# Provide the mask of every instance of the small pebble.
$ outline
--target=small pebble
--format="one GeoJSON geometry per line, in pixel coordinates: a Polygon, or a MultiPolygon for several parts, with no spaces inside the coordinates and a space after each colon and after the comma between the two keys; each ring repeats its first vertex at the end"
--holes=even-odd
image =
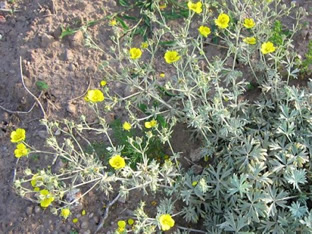
{"type": "Polygon", "coordinates": [[[91,231],[89,230],[85,231],[84,230],[83,234],[91,234],[91,231]]]}
{"type": "Polygon", "coordinates": [[[94,213],[90,213],[89,216],[89,218],[92,218],[94,215],[94,213]]]}
{"type": "Polygon", "coordinates": [[[76,105],[72,104],[73,103],[68,103],[67,106],[67,111],[73,115],[74,115],[78,112],[77,111],[76,105]]]}
{"type": "Polygon", "coordinates": [[[36,214],[40,212],[41,210],[42,209],[38,206],[35,207],[35,212],[36,214]]]}
{"type": "Polygon", "coordinates": [[[99,217],[98,216],[94,216],[93,219],[94,223],[98,224],[99,222],[99,217]]]}
{"type": "Polygon", "coordinates": [[[27,215],[31,215],[33,211],[33,208],[34,207],[30,206],[26,208],[26,213],[27,215]]]}
{"type": "Polygon", "coordinates": [[[83,221],[81,224],[81,229],[85,229],[88,228],[88,222],[87,221],[83,221]]]}

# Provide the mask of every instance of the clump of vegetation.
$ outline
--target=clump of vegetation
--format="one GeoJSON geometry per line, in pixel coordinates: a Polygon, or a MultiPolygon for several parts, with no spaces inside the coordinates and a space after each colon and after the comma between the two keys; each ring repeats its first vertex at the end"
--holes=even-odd
{"type": "MultiPolygon", "coordinates": [[[[259,1],[250,0],[187,2],[188,16],[179,27],[169,28],[159,1],[153,1],[153,11],[144,11],[154,29],[152,36],[142,47],[137,46],[131,34],[124,35],[119,27],[115,27],[112,39],[116,45],[108,50],[112,58],[101,65],[108,83],[118,81],[132,88],[132,93],[126,96],[112,94],[104,83],[102,89],[90,89],[84,99],[98,116],[98,124],[92,126],[83,115],[80,123],[66,120],[59,122],[43,121],[50,135],[46,145],[51,149],[46,151],[35,149],[25,142],[25,132],[22,128],[12,132],[11,141],[17,144],[15,156],[19,158],[33,153],[50,155],[55,160],[62,158],[67,163],[57,172],[43,168],[36,173],[28,169],[14,181],[18,193],[41,204],[43,208],[50,207],[53,213],[64,215],[81,197],[69,201],[66,196],[77,188],[84,189],[82,197],[95,188],[100,188],[106,196],[116,191],[125,198],[136,188],[146,194],[164,193],[157,209],[157,215],[150,218],[144,209],[145,205],[143,201],[137,208],[131,228],[135,233],[154,233],[158,231],[175,230],[179,233],[193,231],[200,233],[308,233],[312,231],[311,186],[312,115],[311,105],[312,83],[301,89],[289,85],[289,78],[296,79],[298,74],[295,68],[299,65],[293,46],[293,37],[300,29],[300,23],[305,15],[304,9],[273,0],[259,1]],[[172,143],[175,139],[171,137],[177,123],[183,123],[193,133],[192,137],[200,142],[200,148],[196,150],[196,158],[175,150],[172,143]],[[122,106],[127,114],[125,122],[116,121],[109,125],[103,117],[117,106],[122,106]],[[89,132],[98,133],[107,145],[102,153],[96,149],[87,137],[89,132]],[[285,29],[280,25],[284,18],[295,15],[292,29],[285,29]],[[181,166],[181,161],[185,157],[201,170],[181,166]],[[170,71],[170,75],[160,75],[158,68],[160,62],[170,71]],[[247,90],[256,93],[255,98],[248,100],[247,90]],[[62,132],[62,139],[54,135],[55,131],[62,132]],[[258,89],[248,88],[256,81],[258,89]],[[157,155],[164,159],[157,162],[157,155]],[[218,37],[218,45],[212,39],[218,37]],[[171,43],[163,45],[169,39],[171,43]],[[211,55],[217,49],[218,54],[211,55]]],[[[125,233],[128,227],[125,221],[121,220],[116,225],[116,233],[125,233]]]]}

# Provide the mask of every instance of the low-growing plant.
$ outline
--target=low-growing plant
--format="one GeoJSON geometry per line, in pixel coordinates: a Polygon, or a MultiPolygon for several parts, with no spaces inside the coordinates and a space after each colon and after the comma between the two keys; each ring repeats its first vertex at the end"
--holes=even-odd
{"type": "MultiPolygon", "coordinates": [[[[89,124],[83,115],[79,124],[68,120],[61,122],[43,121],[50,135],[47,141],[48,150],[38,150],[25,143],[25,131],[19,128],[11,134],[11,142],[18,143],[15,155],[19,158],[33,153],[50,155],[54,161],[61,157],[67,163],[57,172],[44,168],[36,173],[28,169],[14,181],[17,192],[40,203],[42,207],[50,207],[55,214],[74,205],[79,199],[95,188],[101,189],[106,196],[116,191],[126,198],[133,189],[140,189],[146,194],[154,195],[156,191],[162,194],[155,216],[149,217],[144,201],[137,208],[132,229],[135,233],[152,233],[174,229],[178,233],[194,232],[200,233],[312,233],[311,189],[312,113],[312,83],[300,88],[289,85],[289,80],[298,78],[297,54],[293,45],[294,37],[306,15],[304,9],[285,4],[280,0],[255,1],[251,0],[188,2],[188,16],[179,27],[171,28],[162,13],[159,1],[154,1],[155,11],[144,11],[154,28],[152,37],[143,48],[139,48],[132,34],[124,34],[121,28],[115,27],[112,41],[116,44],[107,51],[113,57],[108,61],[104,61],[101,66],[108,82],[119,82],[131,88],[132,92],[127,96],[117,95],[107,87],[89,90],[85,98],[98,117],[98,125],[89,124]],[[195,155],[188,155],[184,152],[177,152],[173,146],[172,133],[184,124],[200,144],[195,155]],[[127,119],[125,123],[117,122],[110,126],[102,116],[116,107],[124,107],[127,119]],[[104,155],[99,155],[87,136],[91,132],[98,134],[109,144],[104,155]],[[156,151],[158,155],[167,152],[169,158],[158,163],[151,154],[156,151]],[[85,191],[78,197],[68,201],[68,195],[79,188],[85,191]],[[281,26],[286,17],[293,20],[292,28],[285,29],[281,26]],[[183,158],[200,168],[182,166],[183,158]],[[167,68],[164,76],[159,69],[160,65],[167,68]],[[115,128],[116,140],[112,136],[111,128],[115,128]],[[55,131],[61,131],[61,137],[55,136],[55,131]],[[218,38],[218,45],[213,39],[218,38]],[[254,96],[249,98],[251,92],[254,96]]],[[[119,221],[116,233],[127,232],[125,221],[119,221]]]]}

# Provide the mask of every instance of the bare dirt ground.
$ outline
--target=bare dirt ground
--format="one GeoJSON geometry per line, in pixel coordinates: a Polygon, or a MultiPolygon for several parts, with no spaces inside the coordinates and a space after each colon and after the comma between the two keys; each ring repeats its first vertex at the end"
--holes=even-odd
{"type": "MultiPolygon", "coordinates": [[[[90,194],[85,198],[82,206],[78,208],[67,222],[53,215],[47,210],[42,210],[39,206],[21,198],[15,194],[12,188],[13,170],[17,159],[13,156],[14,146],[9,140],[10,132],[16,128],[21,127],[26,129],[28,142],[34,145],[43,144],[45,136],[38,121],[45,116],[52,119],[61,119],[65,118],[78,119],[81,113],[88,115],[88,108],[81,97],[89,87],[97,87],[103,76],[98,68],[102,60],[107,59],[107,55],[84,46],[84,33],[80,31],[61,40],[59,38],[61,31],[61,25],[80,26],[91,20],[100,19],[119,9],[115,0],[26,0],[0,1],[0,52],[0,105],[4,108],[0,109],[0,233],[94,233],[103,212],[102,205],[108,202],[107,198],[101,196],[95,192],[90,194]],[[49,92],[40,97],[44,112],[37,105],[28,113],[19,113],[15,111],[28,112],[36,100],[27,92],[22,82],[21,68],[25,85],[34,95],[39,96],[40,92],[36,86],[36,81],[45,81],[49,87],[49,92]],[[13,8],[18,11],[11,13],[4,10],[13,8]],[[80,213],[83,208],[88,213],[82,217],[80,213]],[[71,220],[76,217],[80,220],[75,225],[71,220]]],[[[116,228],[116,219],[127,217],[140,201],[139,196],[133,194],[131,199],[123,203],[119,202],[111,212],[111,217],[100,233],[108,233],[116,228]]],[[[93,36],[100,47],[104,48],[112,44],[109,38],[111,31],[108,21],[104,21],[88,29],[89,33],[93,36]]],[[[312,30],[311,26],[301,37],[299,50],[304,51],[307,39],[312,36],[312,30]]],[[[41,165],[42,161],[31,159],[24,165],[35,167],[41,165]]],[[[296,1],[307,9],[311,7],[310,1],[296,1]]],[[[152,210],[153,197],[147,197],[147,204],[152,210]]],[[[311,16],[307,19],[311,22],[311,16]]]]}

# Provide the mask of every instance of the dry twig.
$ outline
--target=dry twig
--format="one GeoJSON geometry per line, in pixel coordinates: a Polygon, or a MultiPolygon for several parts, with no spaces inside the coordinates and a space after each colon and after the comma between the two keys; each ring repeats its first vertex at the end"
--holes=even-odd
{"type": "Polygon", "coordinates": [[[99,232],[98,231],[102,228],[104,224],[106,219],[107,219],[109,210],[110,207],[115,204],[120,197],[122,195],[118,194],[107,206],[103,215],[102,219],[95,232],[95,234],[99,232]]]}

